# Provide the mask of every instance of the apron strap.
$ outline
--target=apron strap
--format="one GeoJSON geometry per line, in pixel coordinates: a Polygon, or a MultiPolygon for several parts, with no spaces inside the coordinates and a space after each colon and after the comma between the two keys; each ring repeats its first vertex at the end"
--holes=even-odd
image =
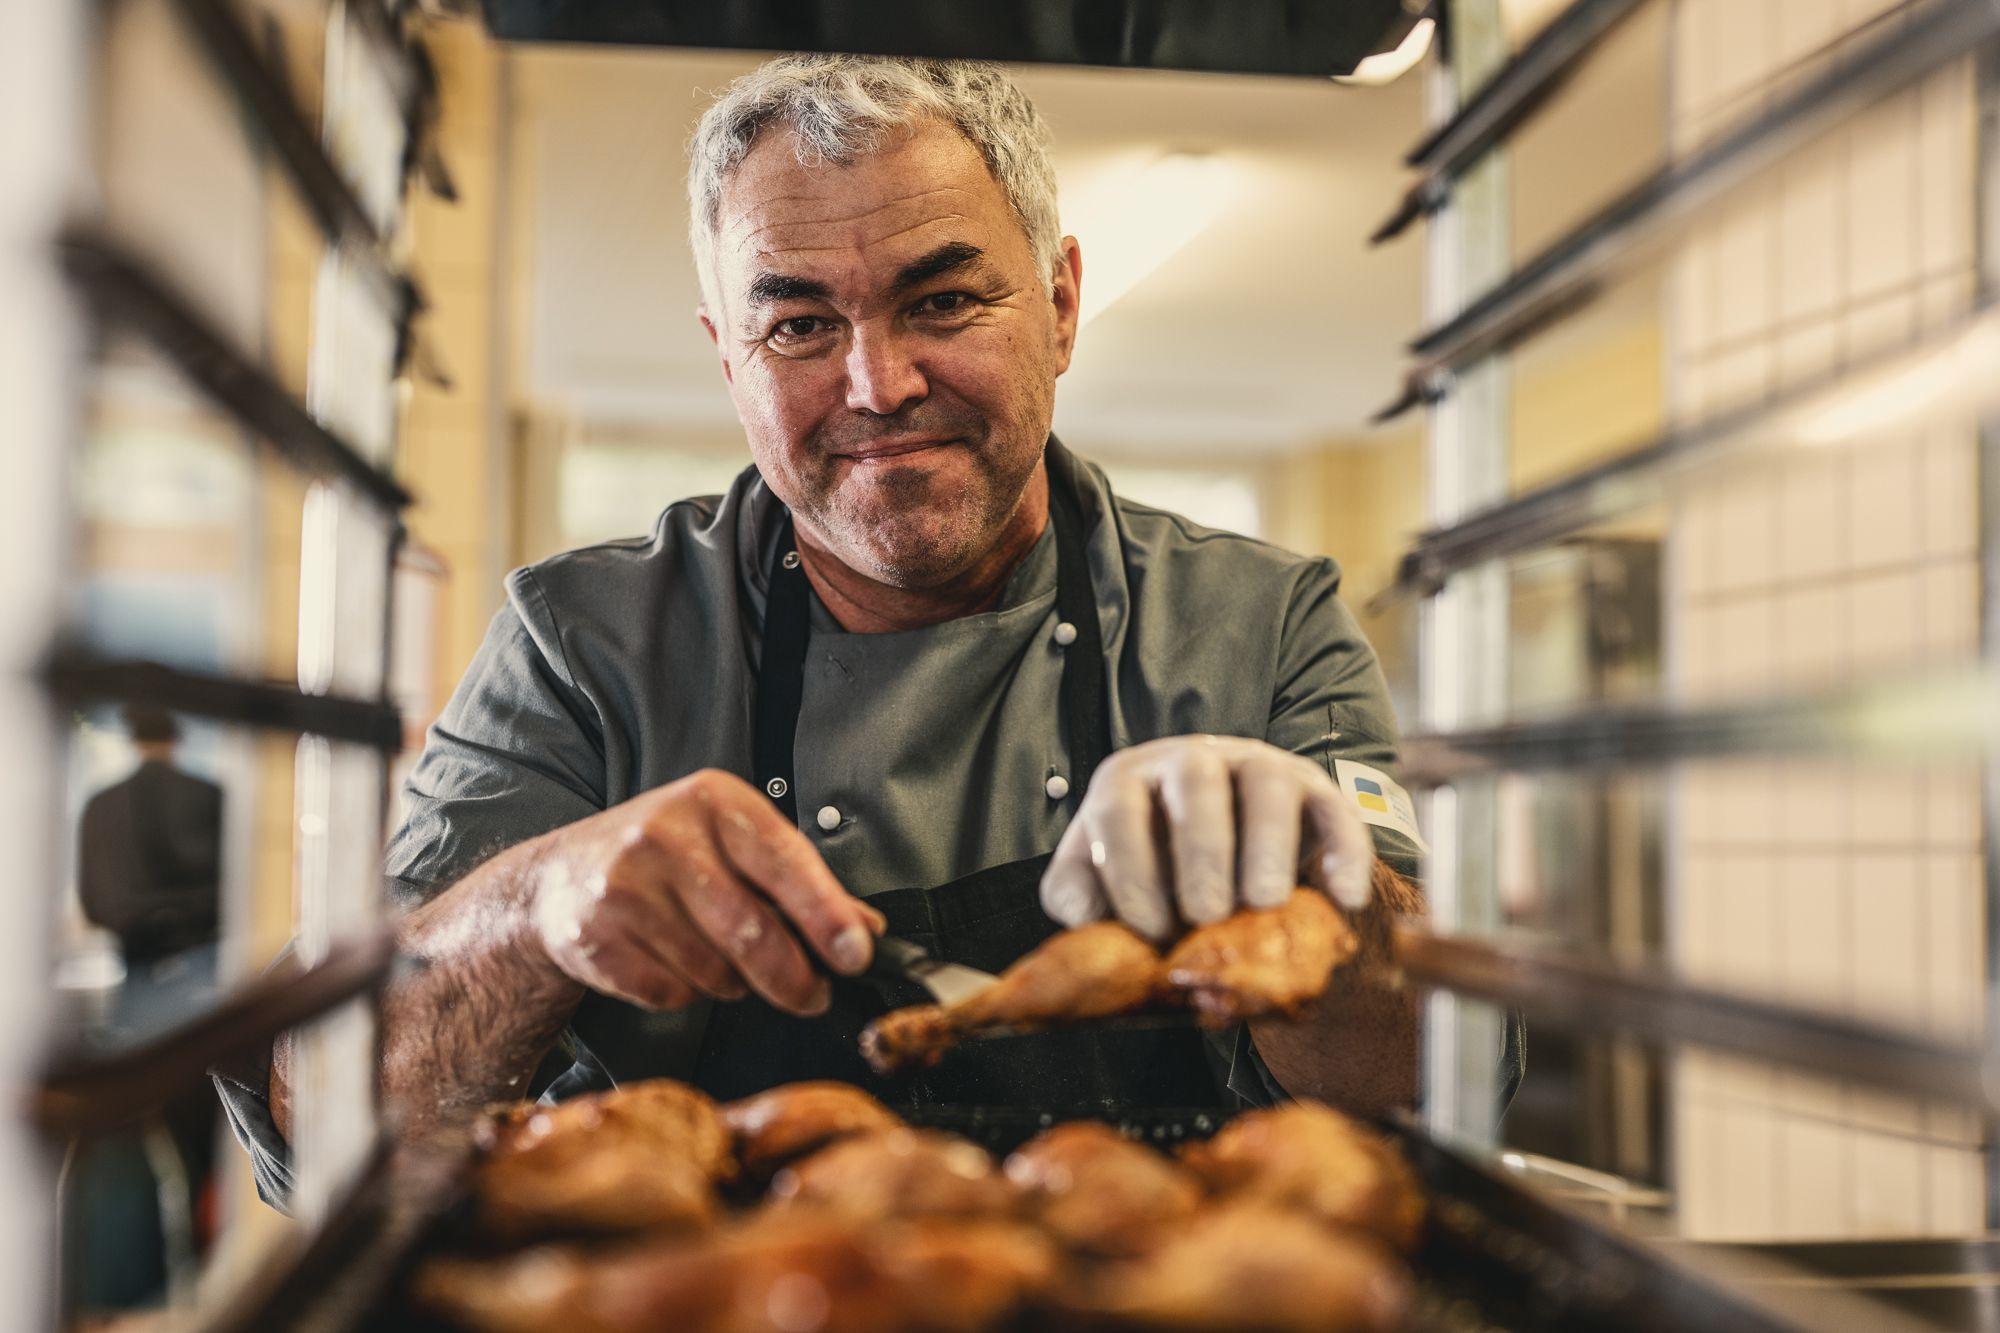
{"type": "MultiPolygon", "coordinates": [[[[1044,464],[1050,483],[1050,520],[1056,542],[1058,642],[1064,655],[1061,683],[1061,704],[1072,769],[1066,801],[1079,803],[1097,766],[1111,750],[1102,634],[1088,560],[1084,511],[1060,445],[1051,437],[1044,464]]],[[[768,569],[762,652],[758,673],[753,752],[754,780],[795,825],[799,819],[795,783],[795,747],[810,629],[810,587],[798,554],[792,516],[786,510],[768,569]]]]}
{"type": "Polygon", "coordinates": [[[803,674],[810,630],[809,584],[796,549],[792,517],[786,510],[769,571],[761,666],[758,673],[754,749],[755,780],[792,823],[797,824],[797,799],[793,787],[795,734],[803,697],[803,674]]]}

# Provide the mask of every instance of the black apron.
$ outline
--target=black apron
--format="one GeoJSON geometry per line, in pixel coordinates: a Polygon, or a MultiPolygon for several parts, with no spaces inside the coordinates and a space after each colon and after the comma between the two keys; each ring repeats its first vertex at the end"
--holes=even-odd
{"type": "MultiPolygon", "coordinates": [[[[757,997],[712,1006],[692,1082],[719,1099],[733,1099],[799,1079],[836,1079],[860,1086],[898,1104],[1035,1107],[1057,1113],[1098,1114],[1140,1107],[1217,1108],[1226,1104],[1222,1078],[1200,1034],[1191,1027],[1083,1029],[965,1044],[930,1072],[884,1079],[872,1073],[857,1053],[860,1030],[887,1008],[931,999],[914,985],[887,996],[875,985],[842,979],[833,983],[830,1010],[816,1018],[791,1017],[757,997]]],[[[1049,858],[1045,855],[985,869],[943,886],[897,889],[865,900],[887,918],[887,933],[913,940],[938,958],[997,973],[1059,929],[1041,908],[1038,885],[1049,858]]],[[[1083,508],[1060,445],[1051,440],[1046,463],[1058,564],[1057,616],[1077,631],[1066,649],[1060,695],[1071,760],[1069,801],[1080,801],[1094,769],[1110,748],[1101,630],[1087,564],[1083,508]]],[[[793,751],[810,627],[810,589],[795,553],[791,520],[787,515],[772,559],[757,689],[755,780],[796,824],[793,751]]]]}

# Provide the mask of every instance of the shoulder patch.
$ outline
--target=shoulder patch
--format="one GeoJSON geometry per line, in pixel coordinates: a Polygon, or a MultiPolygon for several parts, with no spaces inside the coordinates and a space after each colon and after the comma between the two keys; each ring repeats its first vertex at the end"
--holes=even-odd
{"type": "Polygon", "coordinates": [[[1429,849],[1418,831],[1413,801],[1401,786],[1381,770],[1344,758],[1335,758],[1335,776],[1339,786],[1356,804],[1364,822],[1393,830],[1408,838],[1420,852],[1427,854],[1429,849]]]}

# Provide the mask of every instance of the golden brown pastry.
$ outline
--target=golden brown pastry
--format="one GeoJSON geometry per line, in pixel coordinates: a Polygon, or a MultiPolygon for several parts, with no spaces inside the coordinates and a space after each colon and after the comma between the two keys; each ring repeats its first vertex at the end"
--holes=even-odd
{"type": "Polygon", "coordinates": [[[732,1175],[731,1136],[713,1102],[698,1090],[667,1079],[633,1084],[525,1113],[511,1112],[494,1121],[485,1137],[487,1151],[474,1176],[477,1213],[481,1228],[498,1239],[515,1242],[551,1235],[619,1233],[704,1227],[712,1221],[716,1210],[715,1183],[732,1175]]]}
{"type": "Polygon", "coordinates": [[[1240,1115],[1207,1142],[1189,1145],[1182,1153],[1183,1161],[1217,1193],[1231,1200],[1297,1210],[1334,1225],[1367,1232],[1406,1252],[1416,1247],[1424,1215],[1424,1201],[1411,1168],[1391,1143],[1340,1113],[1320,1104],[1303,1102],[1240,1115]]]}
{"type": "Polygon", "coordinates": [[[936,1131],[901,1128],[842,1140],[780,1170],[773,1179],[769,1196],[772,1204],[783,1208],[816,1209],[838,1213],[856,1222],[895,1218],[936,1217],[1001,1217],[1015,1212],[1018,1204],[1017,1195],[985,1151],[969,1141],[936,1131]]]}
{"type": "Polygon", "coordinates": [[[953,1045],[974,1031],[1003,1028],[1027,1031],[1140,1010],[1161,997],[1160,957],[1153,945],[1120,923],[1098,922],[1056,934],[1020,958],[989,988],[952,1006],[920,1006],[891,1012],[870,1025],[861,1035],[862,1054],[879,1073],[931,1066],[953,1045]]]}
{"type": "Polygon", "coordinates": [[[1384,1333],[1404,1328],[1411,1299],[1409,1281],[1397,1260],[1372,1238],[1331,1228],[1304,1214],[1254,1202],[1216,1207],[1200,1213],[1151,1254],[1109,1270],[1083,1297],[1083,1310],[1124,1327],[1194,1333],[1384,1333]]]}
{"type": "Polygon", "coordinates": [[[1322,892],[1300,887],[1284,905],[1266,911],[1244,911],[1189,932],[1166,956],[1163,972],[1166,984],[1190,1003],[1206,1027],[1221,1027],[1270,1014],[1294,1015],[1325,991],[1333,968],[1353,957],[1360,944],[1355,932],[1322,892]]]}
{"type": "Polygon", "coordinates": [[[1039,1224],[1071,1249],[1091,1256],[1130,1257],[1145,1254],[1193,1215],[1202,1201],[1202,1185],[1189,1171],[1157,1151],[1127,1139],[1108,1126],[1094,1122],[1080,1121],[1055,1126],[1022,1146],[1005,1161],[1003,1170],[1039,1224]]]}
{"type": "Polygon", "coordinates": [[[734,1135],[735,1153],[744,1174],[762,1179],[790,1160],[822,1148],[839,1139],[866,1132],[897,1128],[903,1122],[877,1099],[856,1086],[835,1081],[812,1081],[787,1084],[722,1106],[722,1119],[734,1135]]]}

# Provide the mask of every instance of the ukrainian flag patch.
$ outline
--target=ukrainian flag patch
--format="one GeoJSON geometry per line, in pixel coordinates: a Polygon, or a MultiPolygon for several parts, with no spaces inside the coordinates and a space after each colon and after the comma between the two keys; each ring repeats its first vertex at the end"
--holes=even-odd
{"type": "Polygon", "coordinates": [[[1354,802],[1364,822],[1396,831],[1411,841],[1421,853],[1428,849],[1418,832],[1414,803],[1402,787],[1381,770],[1347,759],[1335,759],[1334,775],[1339,786],[1354,802]]]}

